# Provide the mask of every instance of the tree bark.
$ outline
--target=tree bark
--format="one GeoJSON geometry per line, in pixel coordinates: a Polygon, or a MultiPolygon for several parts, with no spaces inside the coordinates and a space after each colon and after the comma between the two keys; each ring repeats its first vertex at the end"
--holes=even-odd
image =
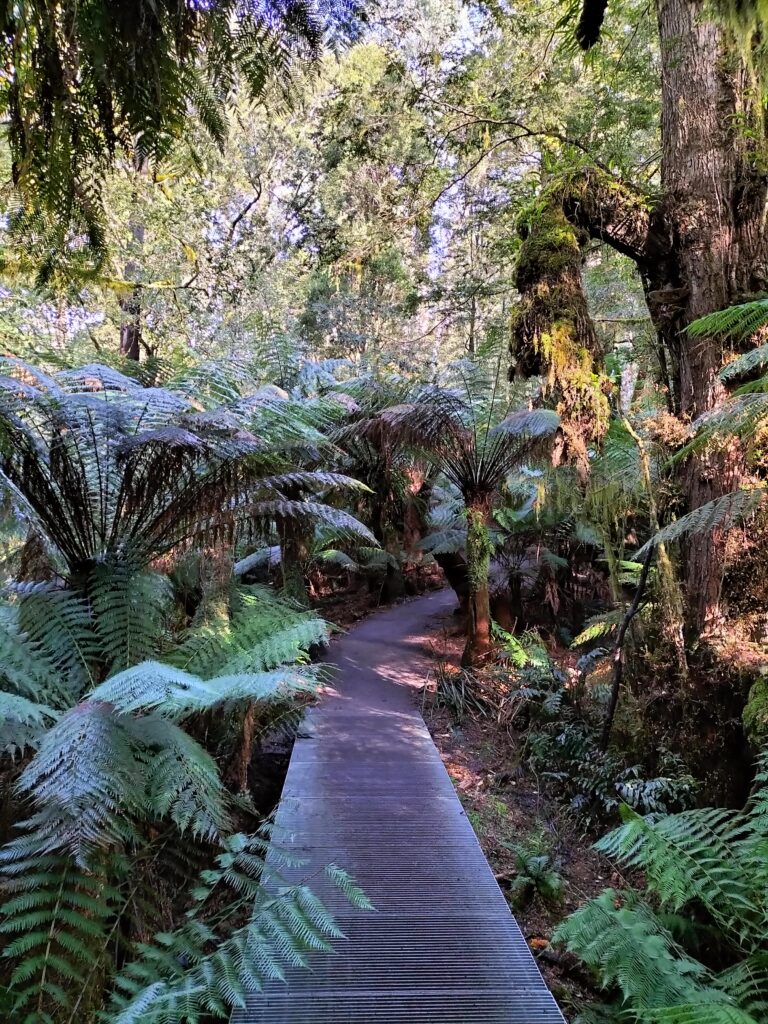
{"type": "Polygon", "coordinates": [[[293,517],[277,517],[277,528],[280,542],[283,589],[286,595],[303,607],[309,607],[310,601],[306,575],[306,569],[309,559],[309,544],[305,525],[293,517]]]}
{"type": "Polygon", "coordinates": [[[462,657],[462,665],[469,666],[478,664],[491,649],[491,620],[489,587],[490,545],[487,526],[491,503],[489,496],[474,496],[467,501],[467,531],[466,554],[469,589],[466,644],[462,657]]]}
{"type": "MultiPolygon", "coordinates": [[[[662,70],[662,136],[661,197],[646,197],[594,167],[562,183],[562,208],[570,221],[636,261],[643,283],[649,310],[663,349],[669,352],[674,411],[687,422],[718,407],[727,395],[718,375],[725,358],[721,339],[690,339],[683,329],[695,319],[766,291],[768,280],[765,216],[768,182],[758,156],[767,136],[761,104],[762,89],[744,58],[741,45],[715,17],[705,0],[657,0],[662,70]]],[[[688,633],[695,636],[717,624],[725,557],[725,536],[718,532],[691,536],[683,545],[683,575],[688,633]]],[[[689,510],[735,489],[745,471],[739,446],[735,444],[714,447],[687,460],[679,479],[689,510]]]]}
{"type": "MultiPolygon", "coordinates": [[[[766,180],[756,163],[755,138],[764,138],[765,127],[758,101],[762,93],[742,59],[737,41],[715,21],[703,0],[659,0],[658,14],[662,53],[662,167],[663,211],[671,244],[676,281],[660,281],[661,299],[671,284],[680,299],[667,308],[668,323],[663,324],[678,379],[680,414],[690,420],[717,407],[727,395],[718,375],[723,363],[723,348],[720,339],[689,339],[680,329],[697,318],[740,301],[766,288],[765,210],[766,180]]],[[[717,530],[709,535],[692,536],[684,548],[686,594],[689,622],[697,632],[717,623],[725,554],[725,536],[717,530]]],[[[689,508],[696,507],[736,488],[743,472],[741,455],[736,444],[707,452],[689,461],[682,480],[689,508]]]]}
{"type": "Polygon", "coordinates": [[[133,207],[129,222],[133,252],[136,258],[129,257],[126,262],[124,272],[124,280],[135,283],[129,295],[120,298],[119,303],[123,315],[120,327],[120,354],[127,359],[138,362],[140,358],[142,337],[141,323],[142,315],[142,288],[139,282],[141,269],[139,262],[145,239],[145,228],[138,211],[138,177],[145,173],[146,165],[142,158],[137,158],[133,168],[137,183],[133,194],[133,207]]]}
{"type": "Polygon", "coordinates": [[[608,425],[609,407],[600,376],[603,354],[588,308],[581,278],[583,246],[590,236],[569,220],[557,190],[545,191],[543,207],[536,210],[521,226],[522,243],[516,271],[516,286],[522,297],[512,317],[512,376],[542,376],[560,417],[562,441],[555,449],[554,462],[564,460],[575,466],[581,478],[585,480],[589,472],[589,447],[597,441],[608,425]]]}
{"type": "Polygon", "coordinates": [[[613,677],[611,693],[601,736],[600,749],[605,752],[608,747],[615,714],[617,709],[623,676],[623,651],[626,634],[633,619],[639,610],[641,602],[645,592],[650,568],[654,553],[654,548],[649,548],[643,564],[637,589],[633,600],[626,612],[620,625],[613,655],[613,677]]]}

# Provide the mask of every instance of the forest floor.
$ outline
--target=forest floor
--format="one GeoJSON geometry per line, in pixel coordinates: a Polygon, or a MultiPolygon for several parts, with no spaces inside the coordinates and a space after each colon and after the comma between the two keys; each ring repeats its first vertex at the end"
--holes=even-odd
{"type": "MultiPolygon", "coordinates": [[[[427,693],[421,710],[482,847],[548,985],[567,1017],[597,996],[590,978],[574,958],[550,946],[550,938],[557,924],[572,911],[610,885],[619,888],[624,881],[613,872],[611,865],[591,848],[595,837],[586,834],[578,821],[563,804],[547,795],[546,785],[521,763],[521,738],[498,728],[494,723],[467,715],[459,724],[446,708],[431,709],[427,693]],[[546,854],[563,882],[562,899],[548,903],[537,893],[524,903],[515,900],[511,891],[519,870],[516,848],[546,854]]],[[[433,647],[436,662],[458,670],[465,633],[461,621],[451,614],[436,623],[433,647]]]]}

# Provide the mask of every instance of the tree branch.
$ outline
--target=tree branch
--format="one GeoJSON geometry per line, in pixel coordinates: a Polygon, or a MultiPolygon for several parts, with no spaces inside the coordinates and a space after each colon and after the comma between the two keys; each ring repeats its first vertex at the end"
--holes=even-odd
{"type": "Polygon", "coordinates": [[[567,217],[576,226],[630,258],[642,267],[650,262],[666,258],[669,253],[669,241],[654,230],[648,199],[637,189],[596,167],[588,167],[564,180],[557,193],[567,217]]]}

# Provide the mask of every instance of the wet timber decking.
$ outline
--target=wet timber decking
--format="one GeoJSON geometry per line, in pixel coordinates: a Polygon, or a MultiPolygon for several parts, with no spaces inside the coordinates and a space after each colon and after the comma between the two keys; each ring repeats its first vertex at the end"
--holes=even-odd
{"type": "Polygon", "coordinates": [[[452,594],[441,592],[372,616],[333,646],[330,659],[337,667],[331,692],[309,713],[304,737],[295,744],[276,821],[279,842],[309,860],[303,874],[310,875],[332,861],[350,872],[377,908],[375,913],[356,911],[320,875],[309,886],[333,910],[346,938],[336,943],[334,953],[314,955],[310,970],[290,970],[287,983],[272,983],[232,1018],[234,1024],[563,1024],[563,1019],[546,986],[490,869],[414,700],[413,687],[423,684],[430,669],[426,645],[431,619],[453,607],[452,594]]]}

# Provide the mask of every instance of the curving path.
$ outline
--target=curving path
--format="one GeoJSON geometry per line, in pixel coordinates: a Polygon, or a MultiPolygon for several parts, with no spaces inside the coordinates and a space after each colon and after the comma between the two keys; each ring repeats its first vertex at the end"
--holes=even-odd
{"type": "Polygon", "coordinates": [[[328,883],[319,880],[311,886],[335,914],[347,938],[337,944],[334,954],[317,954],[310,970],[290,971],[287,984],[274,983],[233,1016],[233,1024],[564,1024],[495,880],[416,705],[412,688],[422,685],[430,669],[428,646],[431,619],[454,606],[453,594],[444,590],[372,616],[332,646],[330,661],[338,667],[331,690],[309,714],[305,734],[295,745],[277,816],[280,842],[309,860],[304,876],[332,861],[349,870],[377,908],[375,913],[355,911],[328,883]]]}

